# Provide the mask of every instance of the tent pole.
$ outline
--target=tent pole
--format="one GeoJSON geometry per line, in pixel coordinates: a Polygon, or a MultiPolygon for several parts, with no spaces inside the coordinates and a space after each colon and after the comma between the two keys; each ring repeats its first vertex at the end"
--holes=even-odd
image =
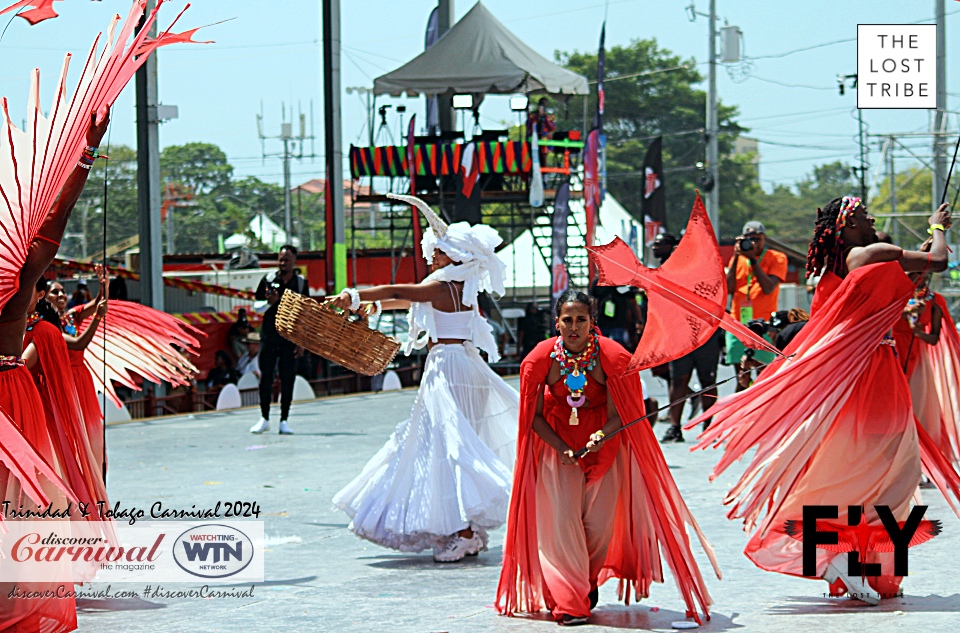
{"type": "Polygon", "coordinates": [[[588,95],[584,95],[583,100],[583,109],[582,132],[582,139],[586,140],[587,132],[587,101],[588,95]]]}

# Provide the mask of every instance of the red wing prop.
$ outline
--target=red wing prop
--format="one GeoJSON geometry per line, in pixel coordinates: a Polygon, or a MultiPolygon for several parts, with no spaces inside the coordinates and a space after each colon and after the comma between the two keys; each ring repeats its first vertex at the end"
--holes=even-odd
{"type": "Polygon", "coordinates": [[[39,69],[33,71],[24,129],[15,126],[8,111],[7,98],[2,99],[3,120],[0,129],[0,309],[18,289],[19,275],[27,256],[27,251],[68,177],[76,165],[85,144],[85,134],[91,114],[113,103],[132,77],[157,47],[183,40],[167,29],[151,42],[144,41],[164,0],[158,0],[156,9],[147,16],[139,33],[133,33],[143,16],[145,3],[134,2],[125,22],[120,26],[120,15],[113,18],[105,38],[98,34],[87,56],[72,95],[67,86],[67,75],[71,54],[66,56],[47,116],[40,109],[39,69]]]}
{"type": "Polygon", "coordinates": [[[61,490],[68,499],[76,501],[75,495],[70,491],[70,487],[61,479],[23,436],[13,421],[4,412],[0,411],[0,460],[19,482],[23,492],[38,505],[43,506],[50,503],[50,498],[44,493],[38,474],[42,476],[61,490]]]}
{"type": "Polygon", "coordinates": [[[1,15],[15,10],[24,8],[29,6],[34,8],[17,13],[17,16],[26,19],[32,26],[47,19],[58,17],[58,15],[52,6],[54,1],[63,1],[61,0],[22,0],[0,11],[1,15]]]}
{"type": "MultiPolygon", "coordinates": [[[[838,534],[838,544],[828,544],[818,543],[816,548],[838,553],[857,552],[891,552],[896,551],[894,545],[884,526],[880,525],[865,526],[850,526],[824,521],[818,521],[818,527],[823,531],[832,530],[838,534]]],[[[907,547],[913,547],[930,540],[942,532],[942,527],[939,520],[921,520],[907,547]]],[[[803,541],[802,526],[800,521],[790,520],[785,522],[784,532],[798,541],[803,541]]],[[[902,530],[906,522],[902,521],[897,523],[902,530]]]]}
{"type": "MultiPolygon", "coordinates": [[[[135,380],[136,375],[155,383],[167,382],[176,385],[186,385],[198,371],[179,350],[193,351],[200,347],[196,337],[203,334],[198,330],[178,320],[172,315],[132,302],[113,300],[109,302],[108,312],[84,353],[84,361],[98,391],[106,393],[117,406],[123,406],[114,389],[114,382],[135,390],[140,389],[135,380]]],[[[79,324],[78,329],[83,330],[85,324],[79,324]]]]}
{"type": "Polygon", "coordinates": [[[772,352],[781,356],[779,351],[732,317],[725,309],[727,293],[726,280],[718,245],[701,199],[698,193],[682,240],[667,262],[655,269],[643,266],[628,245],[618,237],[609,244],[590,248],[590,258],[599,269],[599,284],[607,286],[635,286],[644,290],[648,297],[648,316],[642,339],[626,371],[631,372],[653,367],[684,356],[706,342],[718,326],[731,333],[748,347],[772,352]]]}

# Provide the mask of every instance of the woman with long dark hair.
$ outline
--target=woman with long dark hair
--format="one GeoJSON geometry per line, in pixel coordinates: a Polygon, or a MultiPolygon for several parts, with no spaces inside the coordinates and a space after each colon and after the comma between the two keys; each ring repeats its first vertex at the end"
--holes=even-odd
{"type": "Polygon", "coordinates": [[[517,455],[503,563],[496,603],[499,613],[536,612],[546,606],[560,625],[585,624],[599,597],[599,586],[611,578],[619,579],[622,599],[648,597],[652,582],[663,582],[661,555],[667,561],[680,590],[688,613],[700,621],[699,611],[708,617],[711,600],[691,550],[687,527],[695,532],[719,575],[713,553],[679,493],[648,422],[644,421],[607,438],[626,424],[645,414],[638,373],[625,374],[631,355],[621,344],[600,335],[594,323],[593,301],[587,294],[570,290],[561,295],[556,306],[559,335],[536,346],[521,364],[521,392],[517,455]],[[578,460],[574,452],[584,447],[588,452],[578,460]]]}
{"type": "Polygon", "coordinates": [[[837,506],[839,517],[830,521],[838,525],[865,523],[870,529],[882,526],[877,508],[888,508],[897,522],[907,520],[921,477],[921,461],[944,494],[957,496],[960,479],[913,415],[909,387],[896,358],[891,330],[915,288],[906,273],[945,270],[948,253],[943,231],[951,225],[945,204],[929,218],[932,241],[930,252],[910,251],[878,242],[873,220],[858,197],[842,197],[820,209],[807,258],[807,276],[824,273],[810,321],[784,351],[791,358],[768,367],[750,389],[723,399],[689,427],[713,415],[713,424],[700,437],[699,449],[723,444],[724,452],[710,479],[754,449],[749,464],[724,501],[733,505],[728,517],[743,519],[746,530],[755,530],[744,552],[761,569],[797,576],[827,579],[833,593],[849,592],[852,597],[871,604],[898,594],[901,578],[894,572],[893,553],[867,551],[862,563],[880,563],[881,576],[849,575],[846,556],[849,546],[817,545],[815,569],[804,565],[802,534],[793,527],[802,525],[804,506],[837,506]],[[863,508],[860,518],[848,515],[849,507],[863,508]]]}

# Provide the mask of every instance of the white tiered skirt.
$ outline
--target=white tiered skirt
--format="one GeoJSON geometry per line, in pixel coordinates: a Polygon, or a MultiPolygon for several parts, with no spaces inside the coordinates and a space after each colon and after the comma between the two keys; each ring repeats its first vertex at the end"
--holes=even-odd
{"type": "Polygon", "coordinates": [[[420,552],[429,548],[443,548],[450,536],[470,526],[487,544],[487,531],[500,527],[506,520],[516,446],[519,394],[490,369],[472,344],[435,345],[427,357],[424,372],[410,418],[400,423],[383,448],[366,464],[359,476],[333,497],[333,503],[351,517],[350,530],[360,537],[382,546],[406,552],[420,552]]]}

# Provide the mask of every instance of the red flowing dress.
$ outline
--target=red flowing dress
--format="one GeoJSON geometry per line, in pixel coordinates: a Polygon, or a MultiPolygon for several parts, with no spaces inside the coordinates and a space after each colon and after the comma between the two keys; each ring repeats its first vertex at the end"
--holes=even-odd
{"type": "Polygon", "coordinates": [[[919,316],[918,323],[928,334],[931,330],[932,316],[932,304],[936,303],[942,313],[940,335],[937,344],[931,345],[916,338],[906,317],[901,318],[892,331],[897,344],[899,363],[905,370],[911,393],[914,413],[929,435],[947,459],[960,469],[960,443],[957,426],[960,421],[960,338],[942,295],[933,292],[932,301],[927,302],[924,310],[919,316]]]}
{"type": "MultiPolygon", "coordinates": [[[[68,350],[71,369],[75,384],[84,423],[95,462],[102,465],[105,461],[103,438],[103,416],[93,379],[85,361],[85,350],[68,350]]],[[[79,336],[80,332],[76,323],[76,316],[77,308],[67,312],[62,319],[65,331],[73,336],[79,336]]],[[[90,327],[89,320],[86,325],[90,327]]]]}
{"type": "MultiPolygon", "coordinates": [[[[598,578],[598,586],[611,578],[619,579],[619,596],[628,604],[632,594],[637,598],[648,597],[652,582],[664,582],[663,559],[672,571],[689,615],[702,622],[700,613],[709,618],[710,596],[692,552],[688,530],[695,533],[719,576],[715,556],[680,494],[649,424],[644,421],[620,432],[617,451],[591,453],[583,465],[589,477],[592,469],[597,476],[613,454],[623,469],[616,497],[612,536],[598,578]]],[[[537,489],[540,459],[546,445],[532,429],[537,401],[553,361],[550,355],[555,341],[549,340],[540,343],[521,364],[520,403],[517,456],[501,573],[495,605],[501,614],[512,615],[517,612],[536,613],[544,607],[554,611],[558,601],[551,595],[538,552],[537,489]]],[[[644,415],[639,374],[623,375],[632,356],[621,345],[601,336],[599,358],[607,379],[607,396],[612,397],[624,425],[644,415]]],[[[563,405],[550,395],[544,397],[544,414],[563,419],[570,417],[564,394],[563,405]]],[[[598,406],[596,414],[586,410],[584,420],[570,441],[579,442],[597,422],[593,416],[605,416],[606,408],[598,406]]],[[[608,449],[617,446],[612,439],[608,449]]]]}
{"type": "MultiPolygon", "coordinates": [[[[0,489],[13,510],[34,509],[34,504],[45,506],[50,503],[54,510],[63,510],[72,496],[67,493],[69,489],[54,469],[58,464],[48,428],[43,404],[29,370],[22,366],[0,371],[0,441],[2,445],[3,463],[0,467],[0,489]]],[[[55,599],[7,599],[14,583],[0,583],[0,633],[23,633],[41,631],[56,633],[75,630],[77,626],[75,599],[71,598],[55,599]]],[[[28,591],[56,590],[61,583],[15,583],[22,589],[28,591]]]]}
{"type": "MultiPolygon", "coordinates": [[[[835,286],[829,280],[808,324],[785,351],[794,357],[765,370],[751,388],[723,399],[687,427],[692,428],[711,415],[714,420],[695,448],[724,447],[724,453],[711,476],[711,480],[756,448],[747,467],[724,501],[733,506],[727,517],[744,520],[745,530],[755,530],[744,552],[759,568],[802,577],[802,542],[785,533],[786,520],[802,520],[803,505],[838,505],[840,525],[846,523],[848,506],[865,506],[868,525],[881,525],[874,506],[887,505],[899,522],[906,519],[920,480],[921,462],[956,511],[960,479],[913,415],[909,389],[889,335],[914,288],[898,263],[889,262],[857,268],[835,286]]],[[[892,576],[892,554],[868,552],[868,562],[880,561],[884,575],[867,579],[882,596],[897,593],[901,577],[892,576]]],[[[817,575],[822,576],[829,561],[838,554],[820,549],[817,556],[817,575]]]]}

